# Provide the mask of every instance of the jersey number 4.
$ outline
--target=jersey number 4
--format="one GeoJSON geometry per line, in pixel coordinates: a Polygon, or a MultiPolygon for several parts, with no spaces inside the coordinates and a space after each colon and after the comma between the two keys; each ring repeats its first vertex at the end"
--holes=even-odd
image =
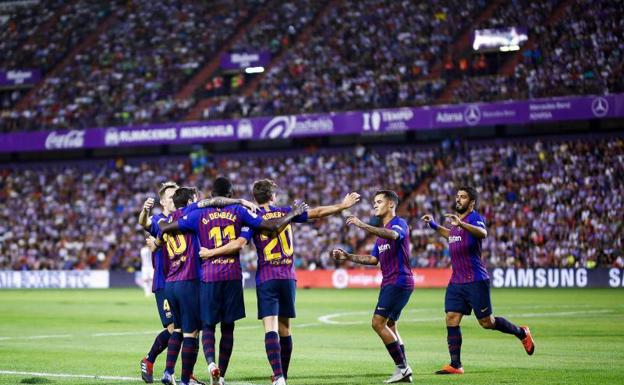
{"type": "MultiPolygon", "coordinates": [[[[287,257],[292,256],[294,252],[293,241],[293,237],[291,225],[290,224],[285,227],[283,231],[279,233],[279,237],[273,237],[265,247],[263,251],[264,253],[265,261],[269,261],[276,260],[281,258],[282,254],[287,257]],[[279,241],[281,247],[281,251],[275,249],[279,241]]],[[[265,241],[270,238],[264,235],[261,235],[261,240],[265,241]]]]}

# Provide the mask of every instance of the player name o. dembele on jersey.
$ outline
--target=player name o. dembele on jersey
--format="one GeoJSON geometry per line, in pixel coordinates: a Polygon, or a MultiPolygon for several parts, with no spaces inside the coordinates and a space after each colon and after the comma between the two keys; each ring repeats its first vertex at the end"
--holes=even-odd
{"type": "Polygon", "coordinates": [[[398,233],[400,237],[395,240],[390,239],[378,238],[371,254],[378,259],[380,264],[383,277],[381,287],[383,287],[391,284],[406,289],[414,289],[414,284],[413,275],[409,261],[410,250],[409,235],[409,228],[406,221],[402,218],[395,216],[391,221],[386,224],[385,228],[392,230],[398,233]]]}
{"type": "MultiPolygon", "coordinates": [[[[469,283],[489,279],[489,275],[481,258],[482,244],[482,240],[474,236],[469,232],[458,226],[452,226],[450,230],[448,239],[451,258],[452,270],[451,283],[469,283]]],[[[486,229],[485,223],[483,219],[476,211],[473,211],[464,218],[464,222],[486,229]]]]}
{"type": "MultiPolygon", "coordinates": [[[[210,249],[214,249],[225,245],[239,237],[243,237],[251,241],[252,233],[250,227],[256,227],[263,221],[259,216],[250,212],[241,205],[232,205],[221,208],[205,208],[193,210],[178,220],[180,230],[197,234],[200,246],[210,249]]],[[[234,280],[242,280],[242,275],[239,254],[237,253],[200,260],[200,277],[203,282],[212,282],[234,280]]]]}
{"type": "MultiPolygon", "coordinates": [[[[199,260],[199,243],[195,234],[191,233],[184,233],[178,232],[163,234],[163,247],[166,277],[166,282],[182,281],[187,280],[194,280],[198,278],[199,260]]],[[[177,210],[168,217],[167,221],[172,222],[178,220],[194,208],[188,206],[177,210]]]]}
{"type": "MultiPolygon", "coordinates": [[[[256,247],[258,259],[256,275],[256,284],[259,285],[269,280],[278,279],[290,279],[295,280],[296,276],[293,262],[294,254],[293,231],[290,223],[277,236],[270,238],[265,235],[255,231],[253,235],[253,240],[256,247]]],[[[288,206],[281,207],[269,206],[268,210],[261,207],[258,212],[261,217],[265,220],[281,218],[289,213],[292,209],[288,206]]],[[[292,222],[301,223],[307,222],[308,216],[306,212],[293,218],[292,222]]]]}

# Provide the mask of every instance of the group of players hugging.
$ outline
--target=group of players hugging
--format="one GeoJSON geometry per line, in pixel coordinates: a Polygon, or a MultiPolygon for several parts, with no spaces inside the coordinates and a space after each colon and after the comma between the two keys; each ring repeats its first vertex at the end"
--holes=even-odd
{"type": "MultiPolygon", "coordinates": [[[[155,200],[147,198],[139,216],[139,223],[150,235],[146,241],[151,250],[154,275],[152,286],[164,330],[158,334],[148,354],[140,362],[142,379],[147,383],[153,383],[153,366],[157,356],[167,349],[166,364],[161,382],[176,385],[174,371],[177,359],[181,355],[180,384],[203,384],[192,375],[199,351],[199,334],[212,385],[223,385],[233,349],[235,322],[245,317],[242,274],[239,252],[252,239],[257,252],[256,288],[258,315],[263,324],[266,356],[271,367],[273,385],[286,385],[293,344],[290,319],[295,318],[295,298],[296,282],[292,223],[301,223],[340,213],[358,203],[361,195],[354,192],[347,194],[340,203],[310,208],[306,203],[296,202],[291,206],[276,206],[277,185],[269,179],[257,180],[251,189],[255,202],[234,198],[232,184],[226,177],[214,179],[210,198],[198,201],[196,188],[179,186],[172,182],[163,183],[158,193],[162,212],[150,216],[155,200]],[[220,327],[218,361],[215,346],[215,336],[217,323],[220,327]]],[[[460,358],[462,338],[460,323],[463,315],[470,315],[473,309],[481,326],[514,335],[520,339],[528,355],[533,355],[534,343],[528,327],[518,327],[504,318],[492,316],[489,275],[481,259],[481,240],[487,236],[485,222],[475,210],[478,200],[477,190],[467,186],[458,188],[453,213],[444,215],[449,228],[435,222],[431,213],[421,217],[425,223],[448,241],[453,271],[445,296],[445,305],[448,347],[451,361],[436,374],[460,374],[464,372],[460,358]]],[[[412,370],[407,362],[404,345],[397,327],[402,309],[406,306],[414,288],[414,281],[410,263],[410,232],[406,220],[396,215],[400,197],[393,190],[378,190],[373,195],[374,214],[384,227],[375,227],[353,216],[347,216],[346,224],[358,227],[378,237],[370,255],[356,255],[337,248],[329,252],[336,261],[349,261],[364,265],[380,265],[383,278],[378,300],[372,318],[372,327],[381,339],[396,366],[395,371],[384,383],[412,382],[412,370]]]]}

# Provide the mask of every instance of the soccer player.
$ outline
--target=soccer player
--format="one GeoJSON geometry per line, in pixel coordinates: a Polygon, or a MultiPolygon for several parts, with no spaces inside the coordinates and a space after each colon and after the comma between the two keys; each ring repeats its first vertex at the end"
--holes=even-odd
{"type": "MultiPolygon", "coordinates": [[[[256,231],[253,237],[258,256],[258,265],[256,275],[256,289],[258,308],[258,319],[262,320],[265,333],[265,347],[268,360],[272,368],[274,385],[285,385],[292,351],[292,341],[290,325],[290,319],[295,317],[295,299],[296,279],[293,260],[294,250],[292,226],[288,224],[273,236],[256,231]]],[[[265,179],[254,182],[253,191],[254,198],[260,207],[259,214],[266,220],[272,218],[282,218],[291,214],[291,207],[283,207],[273,206],[277,186],[272,180],[265,179]]],[[[305,222],[310,219],[315,219],[338,213],[355,205],[359,200],[359,193],[349,193],[340,204],[312,208],[306,213],[296,216],[291,222],[305,222]]]]}
{"type": "Polygon", "coordinates": [[[331,256],[338,260],[346,260],[365,265],[376,265],[380,263],[383,277],[379,296],[372,320],[372,326],[386,347],[396,366],[395,373],[383,383],[412,382],[412,370],[406,361],[404,344],[399,334],[397,325],[402,309],[406,306],[414,288],[413,274],[410,268],[409,259],[410,254],[409,229],[406,221],[395,214],[399,201],[398,195],[394,191],[388,190],[380,190],[375,193],[374,200],[374,211],[383,224],[383,228],[371,226],[352,216],[347,219],[347,224],[356,226],[378,237],[371,255],[357,255],[348,253],[341,249],[332,249],[331,256]]]}
{"type": "Polygon", "coordinates": [[[431,214],[423,215],[422,220],[443,237],[448,240],[453,272],[446,291],[445,304],[448,348],[451,361],[435,374],[463,374],[464,370],[460,358],[462,339],[460,324],[463,315],[470,315],[473,308],[480,325],[484,328],[497,330],[501,332],[514,335],[521,340],[527,354],[533,355],[535,347],[529,328],[525,326],[517,326],[502,317],[494,317],[490,297],[490,281],[488,273],[481,258],[482,241],[487,235],[486,226],[483,219],[475,210],[478,200],[478,192],[472,187],[465,186],[459,188],[456,194],[454,208],[456,213],[444,215],[452,226],[448,228],[436,223],[431,214]]]}
{"type": "Polygon", "coordinates": [[[178,231],[168,232],[166,228],[168,224],[179,219],[200,207],[211,204],[219,205],[241,203],[241,200],[229,200],[221,199],[205,200],[195,204],[197,193],[194,188],[180,187],[174,193],[172,199],[176,209],[166,220],[170,223],[159,222],[159,235],[155,243],[156,247],[163,243],[166,277],[165,282],[166,310],[170,310],[173,314],[174,326],[174,332],[169,340],[166,368],[162,379],[162,383],[175,385],[174,369],[178,353],[182,348],[182,360],[181,383],[187,385],[191,378],[198,351],[198,343],[197,338],[200,325],[198,288],[199,246],[199,241],[196,235],[190,233],[184,234],[178,231]]]}
{"type": "MultiPolygon", "coordinates": [[[[142,379],[147,383],[153,383],[153,365],[158,355],[167,348],[169,339],[173,330],[173,320],[171,312],[164,309],[169,307],[165,302],[165,279],[164,266],[162,256],[162,249],[158,248],[155,252],[152,252],[152,264],[154,272],[152,283],[152,291],[155,295],[157,308],[164,330],[159,333],[146,357],[141,360],[140,364],[142,379]]],[[[149,216],[151,210],[154,204],[154,198],[148,198],[145,202],[139,216],[138,222],[151,236],[156,237],[159,231],[158,226],[158,222],[165,219],[169,214],[175,210],[172,199],[173,194],[179,186],[174,182],[164,182],[159,191],[160,203],[163,209],[162,212],[153,216],[149,216]]]]}
{"type": "MultiPolygon", "coordinates": [[[[242,274],[238,252],[229,255],[218,254],[202,260],[201,265],[200,304],[203,336],[202,341],[205,357],[208,364],[212,384],[223,384],[233,346],[234,322],[245,317],[245,311],[243,297],[242,274]],[[215,365],[215,331],[217,322],[221,324],[221,336],[219,356],[219,365],[215,365]]],[[[215,209],[209,208],[190,212],[177,221],[162,226],[161,231],[166,232],[178,230],[199,235],[200,245],[206,249],[215,249],[231,243],[239,244],[241,239],[250,240],[252,235],[250,227],[263,231],[273,232],[286,225],[295,217],[304,213],[307,208],[306,204],[296,204],[291,212],[285,216],[265,220],[238,205],[215,209]]],[[[227,178],[220,177],[214,180],[212,196],[232,197],[232,185],[227,178]]]]}
{"type": "MultiPolygon", "coordinates": [[[[162,248],[157,248],[152,254],[152,264],[154,271],[152,289],[155,295],[157,307],[164,329],[156,338],[149,352],[140,364],[142,379],[147,383],[153,383],[153,365],[157,356],[168,347],[168,342],[174,330],[173,319],[169,304],[165,297],[165,275],[162,248]]],[[[157,237],[159,230],[158,223],[164,220],[176,209],[172,199],[174,193],[180,187],[174,182],[164,182],[159,190],[160,203],[163,209],[161,213],[153,216],[149,215],[154,203],[154,198],[148,198],[145,202],[139,216],[138,223],[153,237],[157,237]]],[[[199,207],[216,206],[222,206],[239,203],[256,210],[256,206],[250,202],[243,200],[221,199],[209,199],[193,204],[199,207]]],[[[191,375],[191,383],[201,383],[191,375]]],[[[173,358],[174,366],[179,350],[173,358]]]]}

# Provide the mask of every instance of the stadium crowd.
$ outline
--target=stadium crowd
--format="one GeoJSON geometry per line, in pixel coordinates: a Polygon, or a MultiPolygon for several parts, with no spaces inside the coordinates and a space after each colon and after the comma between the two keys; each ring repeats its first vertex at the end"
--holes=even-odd
{"type": "MultiPolygon", "coordinates": [[[[399,187],[407,195],[425,175],[432,153],[407,150],[388,152],[369,151],[360,146],[353,152],[332,154],[323,152],[303,155],[284,155],[278,159],[217,157],[209,159],[203,171],[192,172],[191,161],[171,158],[158,161],[133,162],[115,161],[82,163],[70,166],[64,164],[4,168],[0,178],[0,200],[7,203],[0,211],[0,268],[29,269],[53,268],[57,269],[90,268],[131,269],[140,266],[139,251],[145,236],[137,226],[137,216],[146,196],[155,196],[158,182],[173,179],[184,185],[195,185],[202,191],[209,192],[212,180],[220,170],[233,181],[236,193],[251,200],[250,186],[259,175],[272,178],[281,186],[279,202],[287,204],[294,199],[304,199],[313,206],[340,202],[348,192],[380,187],[388,183],[399,187]],[[16,211],[25,215],[15,216],[16,211]]],[[[338,217],[295,227],[296,244],[301,256],[299,262],[302,268],[324,267],[328,265],[328,249],[338,243],[352,248],[364,239],[364,233],[354,229],[344,232],[342,218],[338,217]]],[[[373,208],[368,200],[357,206],[355,213],[367,218],[373,208]]],[[[246,268],[255,269],[255,254],[248,250],[242,258],[246,268]]]]}
{"type": "Polygon", "coordinates": [[[233,94],[216,97],[201,116],[210,119],[428,104],[436,102],[452,79],[462,80],[451,96],[455,103],[576,94],[600,94],[624,91],[624,24],[622,3],[574,0],[564,5],[562,17],[552,17],[562,3],[555,0],[532,2],[524,0],[500,3],[489,18],[474,25],[474,20],[491,4],[484,0],[466,2],[447,0],[431,3],[378,0],[332,2],[326,13],[318,16],[326,2],[303,0],[280,2],[255,0],[209,3],[137,0],[117,7],[101,2],[53,2],[49,10],[23,10],[5,23],[9,26],[24,24],[24,28],[6,28],[0,46],[5,66],[48,68],[59,61],[109,13],[114,12],[117,20],[97,38],[95,43],[82,50],[56,75],[47,77],[28,106],[17,110],[14,105],[23,92],[2,93],[0,116],[2,131],[36,129],[75,128],[171,121],[184,118],[198,101],[194,96],[178,99],[173,97],[224,43],[235,36],[234,50],[265,50],[285,53],[262,78],[254,92],[248,96],[233,94]],[[453,65],[460,57],[450,60],[450,68],[438,76],[432,74],[433,66],[464,53],[451,51],[455,41],[472,27],[517,26],[527,26],[532,43],[523,48],[522,57],[511,77],[481,68],[488,65],[483,55],[476,56],[460,67],[453,65]],[[54,24],[44,36],[34,35],[36,23],[44,23],[66,7],[60,16],[65,22],[54,24]],[[258,12],[267,12],[264,17],[238,37],[236,30],[258,12]],[[314,25],[314,31],[304,39],[292,39],[308,25],[314,25]]]}
{"type": "Polygon", "coordinates": [[[13,111],[4,118],[9,129],[79,128],[172,121],[181,119],[192,103],[191,99],[177,100],[173,97],[185,83],[221,46],[235,31],[239,24],[247,18],[259,1],[251,0],[241,0],[221,3],[217,5],[201,2],[182,2],[171,0],[157,2],[138,0],[115,9],[117,19],[113,25],[98,36],[96,42],[73,57],[60,73],[47,78],[37,92],[34,105],[22,111],[13,111]]]}
{"type": "Polygon", "coordinates": [[[479,189],[480,196],[479,211],[488,224],[488,235],[483,244],[483,257],[489,267],[570,267],[623,266],[624,234],[621,211],[624,207],[624,182],[624,141],[620,138],[597,141],[577,140],[550,143],[534,141],[518,144],[502,144],[465,147],[461,146],[447,152],[436,165],[435,174],[415,196],[408,208],[412,233],[412,255],[417,258],[417,265],[430,267],[451,266],[447,245],[429,229],[423,229],[417,221],[423,213],[434,213],[436,218],[443,224],[442,214],[449,211],[456,188],[461,185],[472,185],[479,189]]]}
{"type": "Polygon", "coordinates": [[[529,35],[533,37],[534,45],[523,50],[522,59],[515,68],[514,74],[510,76],[467,77],[458,88],[454,90],[454,102],[504,100],[556,96],[587,94],[603,94],[624,92],[624,20],[621,16],[624,11],[624,5],[620,2],[602,2],[598,3],[587,0],[574,0],[556,24],[544,25],[544,15],[548,15],[552,10],[556,1],[532,2],[519,7],[511,4],[502,8],[508,11],[499,17],[492,18],[492,27],[501,26],[520,25],[519,20],[529,20],[529,35]]]}
{"type": "MultiPolygon", "coordinates": [[[[404,202],[398,213],[409,219],[412,240],[411,263],[413,267],[450,267],[447,244],[418,220],[424,213],[433,213],[442,224],[441,215],[449,210],[457,187],[462,184],[475,185],[480,191],[479,210],[488,223],[489,235],[483,243],[483,256],[489,266],[531,267],[542,266],[624,266],[621,213],[624,208],[624,141],[619,137],[592,142],[580,139],[554,143],[534,141],[518,144],[489,143],[469,146],[445,143],[440,147],[366,148],[362,146],[338,152],[334,150],[313,151],[303,154],[282,153],[268,157],[263,155],[209,156],[202,168],[193,169],[193,163],[185,158],[95,161],[76,163],[4,166],[0,171],[0,201],[6,202],[0,209],[0,269],[137,269],[140,265],[139,251],[146,237],[137,224],[137,214],[147,196],[156,196],[157,183],[172,179],[184,185],[195,185],[206,195],[215,176],[224,175],[232,180],[236,195],[250,199],[252,182],[259,177],[272,178],[280,185],[278,201],[285,204],[301,198],[313,206],[337,203],[350,191],[362,192],[364,199],[347,213],[306,224],[294,224],[297,267],[308,269],[335,268],[327,252],[335,246],[364,253],[371,250],[373,239],[357,228],[344,226],[345,215],[353,214],[378,226],[372,214],[372,194],[377,188],[390,187],[397,191],[404,202]]],[[[245,270],[255,270],[255,249],[247,246],[241,258],[245,270]]]]}

